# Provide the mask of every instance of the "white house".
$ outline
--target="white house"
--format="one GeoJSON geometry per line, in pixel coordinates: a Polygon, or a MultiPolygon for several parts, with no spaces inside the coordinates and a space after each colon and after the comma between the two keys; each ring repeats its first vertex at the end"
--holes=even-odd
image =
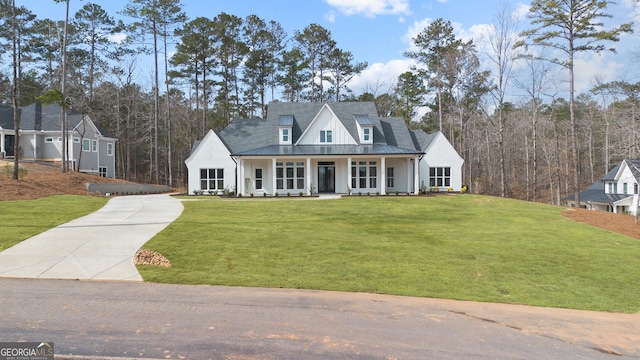
{"type": "Polygon", "coordinates": [[[269,105],[267,119],[237,119],[219,133],[211,131],[200,141],[195,144],[191,154],[185,161],[188,171],[188,193],[219,194],[226,190],[245,195],[272,195],[330,193],[354,194],[418,193],[423,186],[440,191],[460,191],[463,160],[441,132],[427,134],[419,130],[409,130],[402,118],[380,118],[373,102],[309,103],[288,103],[274,102],[269,105]]]}
{"type": "MultiPolygon", "coordinates": [[[[115,147],[116,139],[94,123],[88,115],[83,115],[71,110],[67,110],[68,134],[69,164],[73,169],[106,177],[115,177],[115,147]]],[[[59,105],[53,104],[44,106],[40,103],[35,103],[20,108],[20,160],[32,161],[55,162],[62,163],[62,152],[61,109],[59,105]]],[[[13,117],[13,107],[0,107],[0,157],[9,158],[14,157],[15,132],[13,117]]]]}
{"type": "MultiPolygon", "coordinates": [[[[603,177],[583,192],[580,193],[580,207],[594,210],[618,213],[630,213],[636,215],[638,208],[638,199],[640,176],[640,160],[625,159],[617,165],[603,177]]],[[[575,197],[571,196],[566,199],[569,206],[575,206],[575,197]]]]}

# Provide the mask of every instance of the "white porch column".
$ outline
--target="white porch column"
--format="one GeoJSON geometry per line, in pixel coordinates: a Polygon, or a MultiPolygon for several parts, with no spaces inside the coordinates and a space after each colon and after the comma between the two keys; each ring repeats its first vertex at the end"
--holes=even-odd
{"type": "Polygon", "coordinates": [[[381,173],[380,188],[381,186],[380,193],[382,195],[386,195],[386,158],[383,156],[381,159],[381,173]]]}
{"type": "Polygon", "coordinates": [[[420,187],[419,180],[419,159],[420,158],[416,157],[414,159],[414,194],[418,194],[419,190],[419,185],[420,187]]]}
{"type": "Polygon", "coordinates": [[[272,167],[271,171],[272,175],[272,196],[273,194],[274,196],[277,191],[276,169],[276,158],[272,158],[272,167]]]}
{"type": "MultiPolygon", "coordinates": [[[[347,189],[348,194],[349,192],[348,188],[349,190],[351,187],[351,180],[353,175],[352,172],[352,158],[350,157],[348,157],[347,162],[347,170],[348,168],[347,175],[347,184],[346,182],[347,189]]],[[[355,189],[351,189],[352,192],[355,189]]]]}
{"type": "Polygon", "coordinates": [[[0,158],[4,158],[6,154],[5,151],[5,134],[3,133],[1,134],[0,135],[0,158]]]}
{"type": "Polygon", "coordinates": [[[239,175],[238,184],[237,195],[244,195],[244,161],[241,157],[239,160],[239,175]]]}
{"type": "Polygon", "coordinates": [[[406,184],[407,188],[406,192],[407,194],[411,192],[412,177],[412,173],[411,158],[407,158],[406,161],[406,166],[407,170],[406,175],[407,173],[406,179],[407,177],[407,182],[406,184]]]}
{"type": "Polygon", "coordinates": [[[308,196],[312,195],[311,189],[312,185],[311,170],[311,159],[308,157],[307,156],[306,163],[306,168],[307,186],[306,193],[308,196]]]}

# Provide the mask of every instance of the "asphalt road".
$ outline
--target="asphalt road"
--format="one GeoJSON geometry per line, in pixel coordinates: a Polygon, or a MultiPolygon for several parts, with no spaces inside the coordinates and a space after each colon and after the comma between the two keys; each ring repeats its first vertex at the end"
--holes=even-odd
{"type": "Polygon", "coordinates": [[[619,359],[640,359],[640,315],[613,314],[581,311],[378,295],[279,289],[264,289],[151,284],[146,283],[25,279],[0,279],[0,341],[54,341],[57,359],[110,358],[199,359],[619,359]]]}

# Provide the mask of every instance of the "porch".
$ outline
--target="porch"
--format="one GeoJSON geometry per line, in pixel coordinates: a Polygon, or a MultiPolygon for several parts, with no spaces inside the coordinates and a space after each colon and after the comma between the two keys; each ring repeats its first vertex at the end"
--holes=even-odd
{"type": "Polygon", "coordinates": [[[361,194],[417,193],[420,187],[419,180],[419,156],[381,156],[361,155],[363,156],[325,157],[317,156],[295,157],[239,157],[235,158],[236,163],[237,193],[245,196],[266,194],[271,195],[297,195],[301,193],[305,195],[322,194],[361,194]]]}

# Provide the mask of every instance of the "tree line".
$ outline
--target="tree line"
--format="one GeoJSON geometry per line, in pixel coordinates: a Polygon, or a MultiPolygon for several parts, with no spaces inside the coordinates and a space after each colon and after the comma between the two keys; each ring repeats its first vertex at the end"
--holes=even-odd
{"type": "MultiPolygon", "coordinates": [[[[16,7],[13,0],[0,0],[0,43],[4,67],[0,79],[1,102],[16,107],[38,101],[56,101],[88,116],[119,139],[116,151],[119,178],[181,186],[187,181],[183,162],[190,153],[192,144],[210,129],[220,130],[236,118],[265,118],[269,99],[296,102],[344,101],[374,101],[380,116],[402,116],[410,127],[443,132],[465,160],[463,181],[473,192],[560,204],[562,199],[598,179],[618,160],[638,157],[639,142],[635,131],[640,84],[622,81],[600,82],[588,92],[575,95],[572,85],[567,99],[556,95],[558,86],[547,74],[556,67],[566,70],[571,85],[574,81],[574,56],[579,52],[609,51],[605,44],[618,41],[621,35],[631,31],[631,23],[605,30],[601,25],[610,2],[602,0],[533,1],[529,13],[530,27],[522,32],[507,5],[497,10],[487,47],[478,51],[478,44],[455,37],[451,21],[436,19],[413,39],[414,49],[404,54],[416,64],[391,84],[371,84],[358,95],[347,84],[368,66],[333,41],[330,31],[315,23],[290,34],[276,21],[250,15],[245,18],[223,13],[210,17],[187,18],[180,0],[129,0],[117,20],[98,5],[86,2],[80,10],[63,20],[40,19],[26,7],[16,7]],[[153,59],[153,69],[139,69],[142,57],[153,59]],[[527,95],[525,100],[512,101],[514,89],[527,95]]],[[[52,0],[69,7],[69,0],[52,0]]]]}

